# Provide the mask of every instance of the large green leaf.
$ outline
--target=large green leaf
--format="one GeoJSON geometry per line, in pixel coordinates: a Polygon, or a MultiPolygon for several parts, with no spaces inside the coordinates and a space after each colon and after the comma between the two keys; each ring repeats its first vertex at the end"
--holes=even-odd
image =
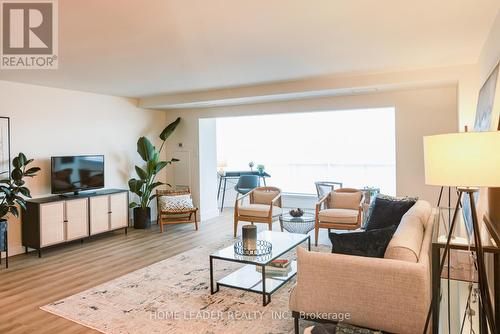
{"type": "Polygon", "coordinates": [[[155,167],[155,174],[159,173],[159,172],[169,164],[170,163],[165,161],[161,161],[157,163],[155,167]]]}
{"type": "Polygon", "coordinates": [[[4,186],[0,186],[0,192],[2,192],[7,195],[10,195],[11,193],[11,189],[8,187],[4,186]]]}
{"type": "Polygon", "coordinates": [[[12,160],[12,164],[15,168],[19,168],[22,167],[22,164],[20,159],[18,158],[20,157],[14,157],[13,162],[12,160]]]}
{"type": "Polygon", "coordinates": [[[24,153],[22,153],[22,152],[18,154],[18,157],[20,161],[23,166],[26,165],[28,160],[24,153]]]}
{"type": "Polygon", "coordinates": [[[164,184],[165,183],[161,182],[157,181],[159,182],[154,182],[154,183],[150,185],[150,190],[154,190],[155,188],[164,184]]]}
{"type": "Polygon", "coordinates": [[[160,139],[161,139],[164,141],[171,136],[174,131],[178,125],[180,123],[181,119],[179,116],[175,121],[171,123],[164,129],[160,135],[160,139]]]}
{"type": "Polygon", "coordinates": [[[144,184],[144,181],[135,179],[130,179],[129,182],[128,181],[130,191],[134,193],[139,195],[141,193],[141,189],[144,184]]]}
{"type": "Polygon", "coordinates": [[[13,205],[9,207],[10,211],[12,214],[13,215],[16,217],[20,216],[19,215],[19,214],[18,210],[16,206],[13,205]]]}
{"type": "Polygon", "coordinates": [[[145,137],[140,137],[137,143],[137,151],[143,160],[147,162],[148,161],[153,157],[155,153],[155,149],[152,143],[145,137]]]}
{"type": "Polygon", "coordinates": [[[135,166],[135,170],[137,174],[141,180],[146,180],[148,177],[148,173],[138,166],[135,166]]]}
{"type": "Polygon", "coordinates": [[[24,175],[23,174],[22,170],[19,168],[14,168],[12,171],[11,176],[14,181],[17,181],[22,179],[24,175]]]}
{"type": "Polygon", "coordinates": [[[23,209],[26,210],[26,202],[23,200],[18,200],[16,201],[19,206],[23,209]]]}
{"type": "Polygon", "coordinates": [[[31,198],[30,190],[26,187],[20,187],[18,188],[20,192],[20,193],[29,198],[31,198]]]}
{"type": "Polygon", "coordinates": [[[3,206],[0,206],[0,217],[3,218],[9,211],[9,206],[5,205],[1,205],[3,206]]]}
{"type": "Polygon", "coordinates": [[[38,168],[40,167],[32,167],[25,171],[25,176],[33,176],[42,169],[38,168]]]}

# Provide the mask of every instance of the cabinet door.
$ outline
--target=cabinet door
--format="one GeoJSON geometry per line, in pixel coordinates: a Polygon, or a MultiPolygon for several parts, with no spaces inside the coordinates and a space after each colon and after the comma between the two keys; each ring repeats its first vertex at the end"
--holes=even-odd
{"type": "Polygon", "coordinates": [[[99,233],[104,232],[109,230],[109,196],[97,196],[93,197],[90,197],[90,234],[93,235],[99,233]]]}
{"type": "Polygon", "coordinates": [[[40,205],[40,233],[41,245],[42,247],[63,242],[65,241],[64,209],[64,202],[58,202],[54,203],[49,203],[40,205]]]}
{"type": "Polygon", "coordinates": [[[80,199],[71,200],[66,202],[66,240],[72,240],[77,239],[85,237],[89,235],[88,230],[89,226],[88,219],[88,200],[84,198],[80,199]]]}
{"type": "Polygon", "coordinates": [[[110,219],[111,229],[115,229],[124,227],[128,226],[128,198],[126,192],[110,195],[110,219]]]}

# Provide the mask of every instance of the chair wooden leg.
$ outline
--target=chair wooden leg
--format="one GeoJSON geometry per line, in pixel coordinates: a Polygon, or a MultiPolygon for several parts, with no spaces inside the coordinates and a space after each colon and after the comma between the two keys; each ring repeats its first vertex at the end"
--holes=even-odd
{"type": "Polygon", "coordinates": [[[272,231],[272,222],[269,222],[268,225],[269,230],[272,231]]]}
{"type": "Polygon", "coordinates": [[[163,233],[163,223],[161,222],[161,218],[158,223],[160,226],[160,233],[163,233]]]}
{"type": "Polygon", "coordinates": [[[237,234],[238,221],[235,217],[234,224],[234,238],[236,238],[237,234]]]}
{"type": "Polygon", "coordinates": [[[198,228],[197,215],[197,214],[198,213],[194,212],[194,217],[195,229],[197,232],[198,228]]]}
{"type": "Polygon", "coordinates": [[[315,226],[315,246],[318,246],[318,242],[319,228],[318,226],[315,226]]]}

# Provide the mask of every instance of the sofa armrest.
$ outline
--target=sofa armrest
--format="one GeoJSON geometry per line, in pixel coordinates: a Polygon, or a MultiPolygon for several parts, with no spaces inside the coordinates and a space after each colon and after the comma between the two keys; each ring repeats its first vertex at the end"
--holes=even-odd
{"type": "Polygon", "coordinates": [[[290,297],[290,309],[304,315],[308,313],[319,317],[319,313],[332,314],[344,313],[347,322],[355,325],[397,333],[422,333],[428,306],[430,302],[430,278],[428,268],[422,264],[395,260],[313,252],[309,252],[298,246],[298,264],[297,283],[290,297]]]}

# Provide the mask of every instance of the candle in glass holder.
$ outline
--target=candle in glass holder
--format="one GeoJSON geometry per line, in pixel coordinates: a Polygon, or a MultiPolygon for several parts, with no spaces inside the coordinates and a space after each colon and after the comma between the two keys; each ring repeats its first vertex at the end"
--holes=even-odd
{"type": "Polygon", "coordinates": [[[257,241],[257,230],[256,226],[252,225],[244,225],[242,228],[242,234],[243,248],[246,250],[256,251],[257,241]]]}

